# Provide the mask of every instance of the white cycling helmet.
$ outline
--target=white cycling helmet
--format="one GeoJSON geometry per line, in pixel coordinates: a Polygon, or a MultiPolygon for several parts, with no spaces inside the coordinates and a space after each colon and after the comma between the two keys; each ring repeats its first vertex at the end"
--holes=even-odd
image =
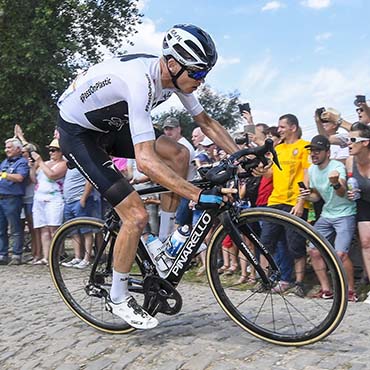
{"type": "Polygon", "coordinates": [[[163,55],[167,58],[172,57],[184,67],[191,67],[199,69],[206,69],[210,70],[216,63],[217,59],[217,53],[215,45],[209,34],[196,26],[188,24],[179,24],[173,26],[166,34],[163,41],[163,55]]]}

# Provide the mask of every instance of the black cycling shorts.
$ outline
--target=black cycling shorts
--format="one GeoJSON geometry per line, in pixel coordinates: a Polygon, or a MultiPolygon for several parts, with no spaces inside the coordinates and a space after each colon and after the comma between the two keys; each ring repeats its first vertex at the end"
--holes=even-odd
{"type": "Polygon", "coordinates": [[[113,207],[118,204],[134,190],[134,189],[114,165],[110,157],[111,156],[127,158],[134,158],[134,148],[131,137],[129,126],[125,125],[120,131],[113,131],[104,133],[88,129],[65,121],[59,115],[57,124],[60,135],[60,145],[63,153],[68,160],[74,164],[84,176],[109,202],[113,207]]]}

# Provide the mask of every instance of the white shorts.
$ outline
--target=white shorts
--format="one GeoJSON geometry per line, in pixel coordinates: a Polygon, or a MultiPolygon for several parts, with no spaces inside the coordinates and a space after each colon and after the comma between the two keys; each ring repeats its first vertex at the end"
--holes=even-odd
{"type": "Polygon", "coordinates": [[[34,200],[32,211],[33,217],[33,224],[34,228],[40,228],[46,226],[60,226],[63,221],[63,215],[64,205],[63,201],[44,201],[34,200]]]}

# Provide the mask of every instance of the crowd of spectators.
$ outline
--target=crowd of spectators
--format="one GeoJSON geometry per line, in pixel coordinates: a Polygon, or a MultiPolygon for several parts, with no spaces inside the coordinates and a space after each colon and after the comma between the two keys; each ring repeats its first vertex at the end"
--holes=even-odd
{"type": "MultiPolygon", "coordinates": [[[[310,219],[317,231],[330,240],[343,263],[349,282],[349,301],[357,302],[353,262],[350,256],[350,248],[354,245],[353,240],[357,240],[362,253],[362,271],[361,283],[369,288],[370,258],[370,108],[364,99],[356,99],[355,103],[359,121],[352,123],[346,121],[335,108],[318,108],[313,116],[319,133],[308,141],[302,139],[302,127],[294,114],[284,114],[278,120],[276,126],[263,123],[254,123],[250,110],[241,110],[242,131],[232,133],[239,147],[262,145],[267,137],[273,139],[282,169],[274,167],[254,170],[254,177],[245,180],[240,189],[246,207],[268,206],[288,212],[307,220],[310,208],[314,210],[315,217],[310,219]],[[360,196],[347,187],[347,177],[353,177],[358,180],[360,196]]],[[[76,169],[69,169],[60,149],[57,131],[48,147],[49,158],[45,161],[39,153],[37,146],[26,141],[20,126],[15,125],[14,136],[5,141],[6,158],[0,166],[0,265],[18,265],[25,263],[32,265],[47,265],[50,242],[56,230],[64,221],[81,216],[102,216],[100,198],[92,187],[76,169]],[[24,232],[31,236],[30,259],[21,258],[25,251],[24,232]]],[[[262,229],[255,225],[262,241],[274,255],[281,271],[281,280],[273,289],[273,293],[283,293],[289,290],[300,297],[305,297],[304,273],[308,255],[316,273],[321,288],[313,298],[330,299],[332,295],[326,274],[320,266],[324,263],[316,250],[306,245],[306,241],[300,235],[273,224],[265,223],[262,229]]],[[[172,193],[159,197],[148,197],[144,199],[149,215],[149,222],[145,232],[156,233],[163,242],[179,226],[188,225],[193,226],[199,218],[200,214],[187,199],[176,200],[176,195],[172,193]]],[[[191,144],[182,134],[180,120],[169,116],[162,124],[163,135],[186,147],[188,152],[187,171],[181,174],[189,180],[197,179],[199,167],[207,166],[221,159],[227,154],[221,150],[198,128],[193,129],[191,144]]],[[[242,255],[238,255],[237,249],[228,236],[223,243],[223,255],[219,273],[228,276],[238,276],[237,284],[246,284],[255,288],[258,283],[258,277],[242,255]]],[[[150,180],[143,174],[139,172],[134,159],[112,158],[114,164],[131,182],[136,189],[151,185],[150,180]]],[[[76,245],[74,258],[63,264],[67,268],[86,269],[91,262],[92,235],[86,231],[83,250],[76,245]]],[[[197,276],[205,274],[205,251],[208,240],[208,235],[199,256],[197,276]]],[[[267,269],[267,261],[261,256],[261,266],[267,269]]],[[[370,304],[370,295],[365,302],[370,304]]]]}

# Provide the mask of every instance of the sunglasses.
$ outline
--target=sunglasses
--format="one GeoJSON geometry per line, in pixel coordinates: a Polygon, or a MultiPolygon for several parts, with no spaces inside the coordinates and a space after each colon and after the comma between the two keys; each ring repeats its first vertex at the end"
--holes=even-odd
{"type": "Polygon", "coordinates": [[[201,80],[205,78],[209,71],[210,70],[196,70],[186,69],[187,72],[189,77],[195,80],[201,80]]]}
{"type": "Polygon", "coordinates": [[[317,155],[324,151],[327,151],[324,149],[317,149],[319,148],[311,149],[313,148],[309,149],[309,154],[312,154],[317,155]]]}
{"type": "Polygon", "coordinates": [[[363,108],[357,108],[356,111],[358,113],[362,113],[364,111],[363,108]]]}
{"type": "Polygon", "coordinates": [[[369,141],[370,139],[370,138],[354,137],[349,137],[351,138],[347,138],[347,142],[356,143],[362,142],[365,141],[369,141]]]}
{"type": "Polygon", "coordinates": [[[54,148],[50,148],[49,151],[49,152],[54,153],[55,152],[59,152],[59,149],[54,148]]]}

